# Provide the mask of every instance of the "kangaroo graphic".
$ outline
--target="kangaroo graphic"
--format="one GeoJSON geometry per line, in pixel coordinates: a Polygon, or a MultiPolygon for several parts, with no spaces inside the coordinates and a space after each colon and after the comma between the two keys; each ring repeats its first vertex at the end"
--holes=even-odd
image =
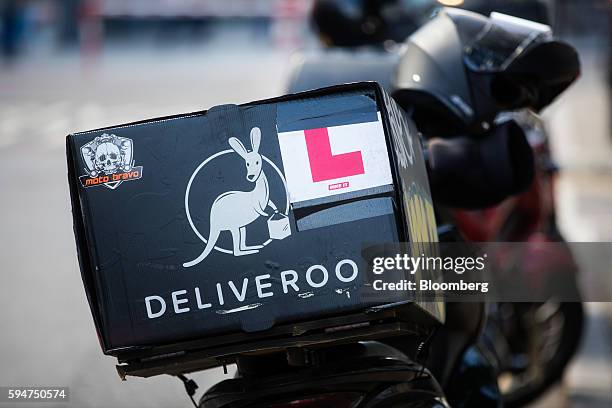
{"type": "Polygon", "coordinates": [[[230,231],[233,243],[233,256],[239,256],[257,253],[264,245],[246,246],[246,227],[260,217],[269,215],[265,211],[268,205],[276,211],[276,207],[269,197],[269,184],[262,167],[263,161],[262,156],[258,152],[261,139],[261,130],[257,127],[251,128],[250,137],[252,151],[248,152],[242,143],[235,137],[229,138],[229,143],[233,150],[244,159],[247,173],[246,178],[249,182],[254,183],[254,188],[250,191],[231,191],[221,194],[214,200],[210,212],[210,226],[208,240],[202,253],[195,260],[182,264],[185,268],[197,265],[207,257],[213,249],[221,231],[230,231]]]}

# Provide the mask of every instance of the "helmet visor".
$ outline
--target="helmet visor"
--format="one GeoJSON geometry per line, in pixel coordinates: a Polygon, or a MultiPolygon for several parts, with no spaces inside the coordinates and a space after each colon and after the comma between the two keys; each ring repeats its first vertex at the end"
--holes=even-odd
{"type": "Polygon", "coordinates": [[[468,68],[476,72],[491,73],[503,71],[515,60],[534,44],[552,39],[552,33],[549,26],[523,19],[498,13],[491,13],[489,21],[472,42],[467,45],[464,51],[465,59],[468,68]]]}

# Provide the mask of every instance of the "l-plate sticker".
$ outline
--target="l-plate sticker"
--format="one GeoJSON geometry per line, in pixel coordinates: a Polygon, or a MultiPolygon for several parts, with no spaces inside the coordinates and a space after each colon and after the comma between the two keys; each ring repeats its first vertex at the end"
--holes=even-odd
{"type": "Polygon", "coordinates": [[[294,203],[392,184],[392,179],[384,130],[379,114],[377,121],[313,129],[308,129],[278,133],[279,143],[290,199],[294,203]]]}

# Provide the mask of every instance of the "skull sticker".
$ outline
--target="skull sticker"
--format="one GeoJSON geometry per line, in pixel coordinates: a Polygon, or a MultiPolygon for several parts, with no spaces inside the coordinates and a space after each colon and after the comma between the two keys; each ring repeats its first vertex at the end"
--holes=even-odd
{"type": "Polygon", "coordinates": [[[124,138],[111,134],[104,133],[81,147],[81,154],[86,167],[87,175],[79,177],[84,187],[88,187],[101,184],[109,188],[114,189],[122,182],[140,178],[142,173],[142,166],[134,167],[133,152],[133,140],[124,138]]]}
{"type": "Polygon", "coordinates": [[[112,174],[116,172],[122,164],[122,160],[121,153],[118,146],[116,144],[109,142],[105,142],[97,146],[95,154],[95,165],[97,170],[103,171],[107,174],[112,174]]]}

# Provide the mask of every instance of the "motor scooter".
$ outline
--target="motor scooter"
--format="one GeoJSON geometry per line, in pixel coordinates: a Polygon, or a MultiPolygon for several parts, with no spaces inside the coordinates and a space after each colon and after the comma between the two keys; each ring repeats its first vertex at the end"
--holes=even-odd
{"type": "MultiPolygon", "coordinates": [[[[556,169],[550,156],[544,125],[536,113],[566,89],[578,77],[579,65],[575,51],[565,44],[553,41],[548,26],[497,15],[497,22],[491,24],[478,15],[449,9],[454,25],[439,17],[408,39],[404,45],[391,51],[382,47],[384,34],[360,38],[362,49],[334,49],[302,60],[294,71],[289,89],[296,91],[342,81],[376,80],[383,84],[407,110],[425,137],[440,136],[447,139],[463,134],[478,138],[491,127],[512,117],[527,136],[535,157],[533,169],[536,178],[526,190],[508,199],[490,192],[491,200],[484,209],[475,210],[439,208],[449,225],[457,229],[462,238],[473,241],[518,241],[537,242],[562,240],[555,223],[553,184],[556,169]],[[499,32],[514,30],[518,34],[514,44],[523,48],[512,48],[512,41],[505,41],[499,32]],[[469,37],[466,32],[479,33],[476,40],[457,39],[458,33],[469,37]],[[471,51],[461,52],[461,46],[472,47],[471,51]],[[509,49],[499,50],[497,44],[503,44],[509,49]],[[469,79],[465,80],[464,68],[469,79]]],[[[582,325],[582,305],[578,302],[550,302],[520,305],[506,304],[493,305],[487,330],[488,344],[500,367],[499,380],[507,405],[521,405],[536,398],[563,376],[563,370],[577,349],[582,325]],[[555,353],[542,353],[543,344],[554,345],[555,353]],[[525,325],[529,325],[529,335],[525,336],[525,325]],[[504,322],[499,321],[503,309],[504,322]],[[541,355],[549,356],[542,362],[541,355]],[[517,347],[508,347],[513,342],[517,347]]],[[[567,247],[560,245],[558,254],[546,254],[536,267],[523,267],[524,279],[535,281],[544,274],[555,273],[575,282],[577,268],[567,247]]],[[[462,194],[452,176],[446,175],[446,187],[438,190],[438,199],[443,199],[462,194]]],[[[460,206],[475,207],[475,203],[465,200],[460,206]]],[[[526,171],[531,165],[524,162],[519,168],[526,171]]],[[[369,18],[369,12],[361,16],[361,24],[369,18]]],[[[344,43],[336,35],[335,42],[344,43]]]]}

